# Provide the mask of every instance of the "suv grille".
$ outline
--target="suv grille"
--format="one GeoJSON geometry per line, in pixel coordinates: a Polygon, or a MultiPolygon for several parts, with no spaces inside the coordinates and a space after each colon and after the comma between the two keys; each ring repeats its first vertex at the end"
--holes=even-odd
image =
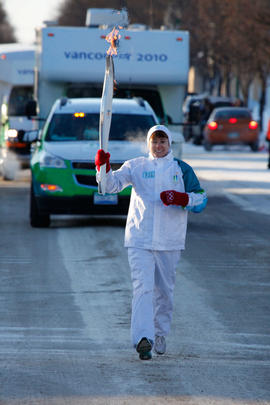
{"type": "Polygon", "coordinates": [[[87,175],[83,175],[79,174],[81,175],[75,175],[76,180],[80,185],[87,186],[93,186],[97,187],[96,177],[95,176],[87,175]]]}
{"type": "Polygon", "coordinates": [[[72,168],[75,169],[80,169],[95,170],[95,164],[93,162],[77,161],[73,161],[72,164],[72,168]]]}
{"type": "MultiPolygon", "coordinates": [[[[95,174],[78,174],[74,173],[74,178],[77,184],[78,184],[85,187],[97,187],[96,177],[95,174]]],[[[72,163],[72,167],[73,169],[88,170],[94,170],[96,169],[95,164],[94,162],[80,161],[73,161],[72,163]]],[[[111,166],[113,170],[117,170],[121,167],[122,163],[111,163],[111,166]]]]}
{"type": "MultiPolygon", "coordinates": [[[[95,164],[94,162],[78,161],[73,161],[72,164],[72,168],[75,169],[79,169],[94,170],[96,169],[95,164]]],[[[120,168],[122,165],[122,163],[110,163],[111,165],[112,170],[116,170],[120,168]]]]}
{"type": "Polygon", "coordinates": [[[117,170],[121,167],[123,163],[110,163],[112,170],[117,170]]]}

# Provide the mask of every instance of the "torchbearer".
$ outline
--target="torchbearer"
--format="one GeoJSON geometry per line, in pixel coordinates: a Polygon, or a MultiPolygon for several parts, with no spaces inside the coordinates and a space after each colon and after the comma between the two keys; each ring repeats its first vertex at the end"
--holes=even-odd
{"type": "Polygon", "coordinates": [[[158,355],[164,354],[166,350],[166,343],[165,338],[169,332],[172,318],[173,298],[176,270],[182,251],[185,247],[185,241],[187,225],[187,216],[189,211],[200,213],[207,204],[206,194],[202,188],[192,168],[186,163],[181,160],[174,159],[171,149],[171,134],[167,127],[160,124],[149,129],[146,142],[149,150],[148,157],[139,157],[126,161],[119,170],[112,171],[110,167],[110,156],[101,149],[96,154],[97,179],[100,179],[100,167],[106,164],[107,174],[106,192],[111,193],[118,193],[128,186],[132,185],[132,191],[125,232],[125,245],[128,249],[128,258],[131,271],[133,290],[131,325],[131,336],[132,342],[141,360],[149,360],[152,356],[152,346],[158,355]]]}

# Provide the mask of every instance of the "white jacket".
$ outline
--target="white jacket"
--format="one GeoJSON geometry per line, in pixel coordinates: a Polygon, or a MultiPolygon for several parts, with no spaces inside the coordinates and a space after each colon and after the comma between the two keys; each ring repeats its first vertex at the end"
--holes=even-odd
{"type": "Polygon", "coordinates": [[[205,207],[207,199],[205,193],[200,187],[199,183],[191,167],[183,162],[174,160],[171,152],[163,158],[154,158],[150,153],[148,157],[140,157],[126,161],[119,170],[115,171],[110,170],[107,174],[107,180],[106,191],[109,193],[118,193],[126,187],[132,184],[132,190],[130,203],[125,232],[125,247],[134,247],[152,250],[181,250],[185,248],[185,243],[187,224],[187,212],[197,206],[196,212],[200,211],[205,207]],[[160,192],[171,189],[181,192],[188,192],[189,198],[189,203],[185,210],[180,206],[165,206],[160,198],[160,192]],[[185,188],[185,184],[183,176],[183,172],[180,166],[180,162],[184,164],[185,170],[187,173],[186,178],[190,184],[193,183],[194,191],[189,192],[185,188]]]}

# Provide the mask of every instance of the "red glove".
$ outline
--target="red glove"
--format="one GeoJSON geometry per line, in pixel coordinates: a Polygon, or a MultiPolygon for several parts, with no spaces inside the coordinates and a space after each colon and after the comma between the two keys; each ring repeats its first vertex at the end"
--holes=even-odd
{"type": "Polygon", "coordinates": [[[99,149],[96,154],[95,159],[95,164],[97,168],[98,171],[100,171],[100,166],[106,164],[106,172],[107,174],[110,170],[110,160],[109,162],[110,157],[110,153],[104,153],[106,152],[102,149],[99,149]]]}
{"type": "Polygon", "coordinates": [[[179,205],[183,207],[185,207],[187,204],[188,206],[189,198],[187,193],[178,192],[174,190],[168,190],[161,192],[160,197],[165,206],[172,205],[179,205]]]}

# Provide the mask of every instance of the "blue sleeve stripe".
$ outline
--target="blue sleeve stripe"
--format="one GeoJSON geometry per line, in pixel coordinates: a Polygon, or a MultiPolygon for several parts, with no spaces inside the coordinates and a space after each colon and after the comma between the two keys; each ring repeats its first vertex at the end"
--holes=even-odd
{"type": "Polygon", "coordinates": [[[183,178],[186,192],[201,192],[202,190],[198,179],[195,173],[190,165],[183,161],[178,159],[175,159],[180,167],[183,173],[183,178]]]}
{"type": "Polygon", "coordinates": [[[180,167],[182,171],[183,175],[183,179],[185,188],[185,191],[188,193],[205,194],[201,203],[192,207],[186,206],[186,209],[194,213],[200,213],[206,207],[208,199],[207,198],[205,192],[201,187],[198,179],[192,167],[185,162],[181,160],[177,159],[175,159],[180,167]]]}

